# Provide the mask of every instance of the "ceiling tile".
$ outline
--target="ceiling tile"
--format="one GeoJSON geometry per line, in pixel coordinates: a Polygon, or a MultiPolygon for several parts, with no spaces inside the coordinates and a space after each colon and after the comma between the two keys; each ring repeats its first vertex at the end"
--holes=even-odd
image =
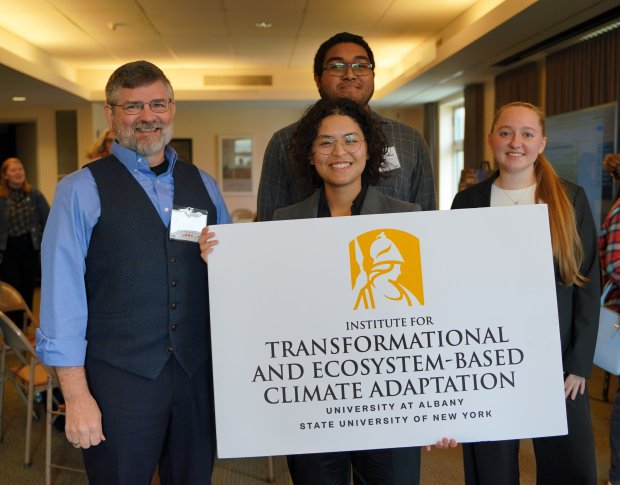
{"type": "Polygon", "coordinates": [[[243,54],[235,53],[234,58],[234,66],[240,68],[257,68],[262,69],[265,73],[269,73],[272,67],[288,67],[289,55],[285,53],[279,54],[269,52],[259,55],[261,56],[250,54],[243,54]]]}
{"type": "Polygon", "coordinates": [[[62,38],[66,35],[74,36],[77,35],[85,35],[78,26],[75,25],[55,9],[43,3],[37,11],[29,9],[25,10],[17,10],[11,11],[10,15],[0,15],[0,26],[20,37],[38,46],[45,46],[53,37],[62,38]]]}
{"type": "Polygon", "coordinates": [[[166,35],[173,34],[210,35],[226,35],[229,33],[225,16],[222,10],[200,9],[192,9],[182,10],[170,7],[165,9],[151,9],[147,11],[148,16],[153,23],[159,33],[166,35]]]}
{"type": "Polygon", "coordinates": [[[263,12],[227,12],[226,17],[228,26],[232,35],[240,35],[285,36],[293,36],[297,35],[302,18],[302,13],[287,13],[272,11],[265,11],[263,12]],[[256,28],[256,22],[271,22],[272,27],[265,29],[256,28]]]}
{"type": "Polygon", "coordinates": [[[263,12],[267,11],[282,12],[302,12],[305,8],[308,0],[262,0],[258,1],[254,0],[223,0],[224,9],[227,11],[246,12],[263,12]]]}
{"type": "Polygon", "coordinates": [[[285,37],[281,38],[253,36],[234,36],[232,40],[233,51],[237,54],[257,54],[264,55],[275,54],[279,55],[283,54],[287,55],[291,55],[294,42],[294,37],[285,37]]]}

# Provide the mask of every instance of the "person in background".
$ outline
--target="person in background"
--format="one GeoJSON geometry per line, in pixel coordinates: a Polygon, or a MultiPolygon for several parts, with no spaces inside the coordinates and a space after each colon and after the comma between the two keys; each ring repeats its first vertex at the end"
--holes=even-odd
{"type": "MultiPolygon", "coordinates": [[[[528,103],[516,102],[503,106],[496,114],[488,140],[499,170],[488,179],[457,194],[452,205],[452,209],[507,206],[542,203],[548,204],[555,273],[568,431],[567,435],[533,439],[538,485],[595,485],[597,478],[594,443],[588,398],[586,379],[590,376],[598,328],[600,288],[596,228],[585,193],[581,187],[559,178],[543,153],[546,143],[544,114],[541,109],[528,103]]],[[[518,440],[502,441],[470,443],[463,446],[466,485],[519,485],[518,440]]]]}
{"type": "Polygon", "coordinates": [[[109,156],[111,153],[111,146],[115,139],[115,133],[111,128],[107,128],[100,133],[100,134],[86,152],[86,161],[88,162],[109,156]]]}
{"type": "MultiPolygon", "coordinates": [[[[618,197],[610,209],[602,226],[599,238],[599,248],[602,272],[602,285],[610,285],[603,305],[616,312],[620,312],[620,197],[618,197]]],[[[610,432],[610,444],[611,448],[610,455],[609,485],[620,485],[620,392],[617,391],[612,410],[610,432]]],[[[616,182],[620,181],[620,154],[608,154],[604,159],[603,164],[605,169],[616,182]]]]}
{"type": "Polygon", "coordinates": [[[172,137],[175,112],[174,92],[168,79],[158,67],[146,61],[135,61],[117,68],[106,84],[104,114],[116,137],[110,156],[95,161],[62,179],[58,185],[42,245],[43,279],[42,283],[41,326],[37,333],[37,353],[44,363],[55,367],[66,404],[66,436],[75,448],[82,448],[89,483],[107,485],[124,484],[149,485],[157,467],[162,485],[210,484],[215,448],[207,269],[201,258],[198,244],[171,238],[170,227],[174,207],[200,209],[208,212],[208,224],[230,223],[229,214],[215,180],[194,165],[177,160],[177,154],[168,144],[172,137]]]}
{"type": "MultiPolygon", "coordinates": [[[[381,125],[370,112],[351,100],[326,98],[309,108],[299,122],[292,136],[291,152],[297,181],[311,192],[310,197],[296,204],[275,211],[273,220],[281,220],[419,211],[420,205],[395,199],[382,194],[375,186],[386,173],[380,169],[386,165],[387,143],[381,125]]],[[[352,478],[355,485],[419,485],[420,465],[419,447],[398,448],[292,455],[288,457],[289,469],[294,485],[349,485],[352,478]]],[[[205,228],[200,240],[201,253],[206,262],[216,243],[213,232],[205,228]]],[[[457,441],[444,438],[435,445],[440,448],[455,447],[457,441]]],[[[388,241],[389,249],[381,240],[383,253],[391,249],[391,254],[398,253],[398,249],[388,241]]]]}
{"type": "MultiPolygon", "coordinates": [[[[401,200],[419,204],[424,211],[436,209],[436,201],[432,166],[427,144],[417,130],[402,123],[380,116],[370,109],[368,104],[374,92],[375,60],[372,50],[362,37],[351,33],[343,32],[331,37],[320,46],[314,58],[314,79],[322,99],[349,98],[369,112],[380,125],[388,142],[385,165],[381,169],[389,177],[381,177],[376,188],[385,195],[401,200]]],[[[290,151],[291,138],[299,123],[294,123],[274,133],[268,145],[264,157],[258,193],[258,221],[271,221],[275,210],[301,201],[310,195],[309,188],[296,175],[293,157],[290,151]]]]}
{"type": "MultiPolygon", "coordinates": [[[[17,289],[30,309],[32,309],[33,297],[37,281],[40,274],[40,248],[42,235],[49,213],[49,205],[42,193],[33,187],[27,180],[23,164],[18,158],[11,157],[5,160],[0,169],[0,278],[17,289]]],[[[9,316],[18,326],[22,325],[23,319],[22,312],[12,312],[9,316]]]]}

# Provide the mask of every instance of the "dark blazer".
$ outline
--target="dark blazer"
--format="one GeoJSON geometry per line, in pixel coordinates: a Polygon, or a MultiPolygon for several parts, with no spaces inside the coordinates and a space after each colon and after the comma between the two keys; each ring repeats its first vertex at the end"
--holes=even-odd
{"type": "MultiPolygon", "coordinates": [[[[557,264],[554,260],[557,301],[564,372],[584,377],[590,377],[598,327],[600,300],[600,271],[596,228],[590,207],[584,191],[581,187],[570,182],[562,180],[569,199],[574,208],[577,226],[583,247],[583,260],[580,268],[581,274],[589,279],[583,288],[575,285],[567,286],[561,281],[557,264]]],[[[499,171],[488,179],[457,194],[454,199],[452,209],[490,207],[491,187],[499,171]]]]}
{"type": "MultiPolygon", "coordinates": [[[[33,247],[36,251],[39,251],[43,232],[48,216],[50,209],[49,205],[41,192],[33,187],[29,195],[29,200],[31,205],[29,226],[33,247]]],[[[0,198],[0,251],[6,250],[8,235],[8,225],[9,221],[8,208],[8,198],[0,198]]]]}
{"type": "MultiPolygon", "coordinates": [[[[368,186],[366,195],[362,204],[360,215],[391,213],[419,211],[421,208],[420,204],[402,201],[383,195],[379,190],[372,186],[368,186]]],[[[310,197],[296,204],[291,205],[287,207],[278,209],[274,212],[274,216],[273,220],[283,220],[313,218],[317,217],[320,197],[320,189],[317,189],[310,197]]]]}

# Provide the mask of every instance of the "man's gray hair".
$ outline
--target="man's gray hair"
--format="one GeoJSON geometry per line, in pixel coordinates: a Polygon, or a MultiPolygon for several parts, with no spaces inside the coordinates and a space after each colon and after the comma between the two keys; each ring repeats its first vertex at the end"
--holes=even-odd
{"type": "Polygon", "coordinates": [[[111,105],[118,104],[120,95],[119,92],[121,88],[132,89],[149,85],[162,80],[171,101],[174,100],[174,93],[170,82],[161,69],[147,61],[141,60],[128,63],[121,66],[114,71],[107,82],[105,90],[106,99],[106,103],[111,105]]]}

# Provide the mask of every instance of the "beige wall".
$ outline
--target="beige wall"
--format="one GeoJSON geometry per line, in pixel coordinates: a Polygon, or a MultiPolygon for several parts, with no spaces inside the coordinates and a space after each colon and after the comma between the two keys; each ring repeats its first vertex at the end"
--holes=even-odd
{"type": "Polygon", "coordinates": [[[91,141],[92,122],[91,113],[92,108],[91,104],[71,105],[55,105],[37,106],[33,107],[17,104],[13,107],[4,107],[0,113],[0,122],[7,123],[33,122],[36,126],[36,134],[35,147],[37,172],[34,178],[38,181],[38,187],[51,203],[58,179],[57,160],[55,110],[76,110],[78,122],[78,150],[81,155],[91,141]]]}
{"type": "Polygon", "coordinates": [[[396,120],[413,127],[423,134],[424,130],[424,111],[423,106],[414,106],[412,107],[386,108],[377,108],[376,111],[382,116],[396,120]]]}
{"type": "Polygon", "coordinates": [[[288,107],[281,103],[201,102],[178,102],[174,134],[175,138],[191,138],[193,145],[193,162],[214,177],[221,186],[218,146],[218,137],[222,135],[240,135],[253,137],[253,156],[252,177],[253,193],[246,195],[224,194],[229,211],[239,208],[247,208],[256,211],[256,199],[264,152],[273,132],[297,120],[306,106],[288,107]]]}

